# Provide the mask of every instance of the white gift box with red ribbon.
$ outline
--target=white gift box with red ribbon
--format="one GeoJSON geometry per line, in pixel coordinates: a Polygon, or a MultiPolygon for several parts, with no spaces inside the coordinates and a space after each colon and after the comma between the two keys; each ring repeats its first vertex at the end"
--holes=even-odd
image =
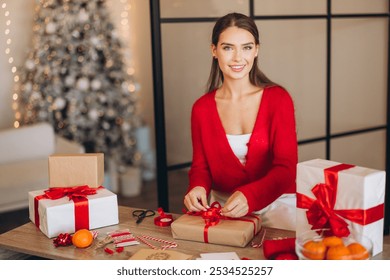
{"type": "Polygon", "coordinates": [[[325,228],[331,228],[336,236],[347,236],[352,232],[355,234],[365,236],[371,240],[373,244],[373,255],[380,253],[383,249],[384,206],[385,190],[385,171],[378,170],[340,163],[332,161],[320,159],[314,159],[297,164],[297,236],[305,231],[312,229],[325,228]]]}
{"type": "Polygon", "coordinates": [[[71,188],[54,188],[29,192],[29,212],[30,220],[49,238],[55,237],[62,233],[73,233],[80,229],[94,229],[112,225],[119,223],[117,195],[106,189],[102,188],[91,188],[85,186],[71,188]]]}

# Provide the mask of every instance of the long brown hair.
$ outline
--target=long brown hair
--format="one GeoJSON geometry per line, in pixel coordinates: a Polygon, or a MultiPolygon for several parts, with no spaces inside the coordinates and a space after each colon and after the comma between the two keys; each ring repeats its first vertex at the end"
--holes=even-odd
{"type": "MultiPolygon", "coordinates": [[[[237,27],[245,30],[251,33],[255,40],[256,45],[260,45],[259,34],[256,24],[250,17],[239,13],[230,13],[218,19],[214,26],[211,39],[213,45],[217,46],[219,39],[220,35],[223,31],[229,27],[237,27]]],[[[257,56],[254,60],[253,66],[249,74],[249,78],[251,83],[256,86],[263,88],[269,86],[278,85],[272,81],[259,69],[257,56]]],[[[223,80],[223,74],[219,67],[217,59],[213,58],[209,77],[207,85],[207,92],[210,92],[216,89],[222,84],[223,80]]]]}

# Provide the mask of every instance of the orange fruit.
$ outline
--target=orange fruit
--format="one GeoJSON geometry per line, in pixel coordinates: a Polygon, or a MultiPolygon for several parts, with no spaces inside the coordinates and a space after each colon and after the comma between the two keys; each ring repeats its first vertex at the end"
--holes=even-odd
{"type": "Polygon", "coordinates": [[[311,241],[307,241],[303,246],[302,254],[307,258],[313,260],[323,260],[325,256],[326,251],[326,247],[322,241],[321,241],[309,240],[311,241]]]}
{"type": "Polygon", "coordinates": [[[357,260],[365,260],[369,258],[369,254],[367,250],[364,246],[359,243],[355,242],[348,245],[347,247],[349,250],[351,254],[352,259],[357,260]]]}
{"type": "Polygon", "coordinates": [[[85,229],[82,229],[75,232],[72,237],[72,241],[73,245],[79,248],[85,248],[91,245],[93,241],[93,235],[89,230],[85,229]]]}
{"type": "Polygon", "coordinates": [[[335,246],[329,247],[326,254],[326,259],[329,260],[351,260],[351,253],[349,249],[344,245],[337,245],[335,246]]]}
{"type": "Polygon", "coordinates": [[[339,245],[344,245],[343,241],[340,237],[334,236],[328,236],[326,237],[321,241],[326,245],[324,246],[331,247],[339,245]]]}

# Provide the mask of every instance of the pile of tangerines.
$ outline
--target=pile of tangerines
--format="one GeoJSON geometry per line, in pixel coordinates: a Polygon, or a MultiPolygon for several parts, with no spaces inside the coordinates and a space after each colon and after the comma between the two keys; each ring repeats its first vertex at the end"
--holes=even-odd
{"type": "Polygon", "coordinates": [[[308,259],[313,260],[365,260],[369,258],[369,252],[363,245],[358,242],[353,242],[346,245],[342,238],[335,236],[327,236],[320,239],[314,239],[307,241],[303,244],[301,253],[308,259]]]}

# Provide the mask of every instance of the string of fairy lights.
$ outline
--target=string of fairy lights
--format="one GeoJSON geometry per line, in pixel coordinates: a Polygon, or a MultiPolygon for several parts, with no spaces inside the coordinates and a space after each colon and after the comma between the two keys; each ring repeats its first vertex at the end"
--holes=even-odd
{"type": "Polygon", "coordinates": [[[132,32],[129,18],[130,16],[131,5],[129,1],[130,0],[120,0],[120,2],[122,6],[120,16],[121,20],[120,21],[120,28],[122,40],[124,44],[128,48],[125,48],[125,56],[127,68],[127,74],[131,76],[135,75],[135,70],[132,64],[132,59],[130,49],[130,41],[132,32]]]}
{"type": "Polygon", "coordinates": [[[11,34],[11,22],[12,24],[11,16],[11,12],[8,7],[6,2],[2,1],[1,6],[2,10],[5,20],[5,26],[4,33],[6,45],[5,49],[5,53],[7,56],[13,78],[14,83],[12,97],[12,107],[15,113],[14,128],[18,128],[20,124],[19,121],[20,117],[20,113],[18,111],[18,104],[17,102],[18,98],[18,94],[16,90],[17,88],[17,82],[19,81],[19,77],[17,74],[17,67],[15,63],[14,55],[12,51],[12,44],[13,42],[11,34]]]}
{"type": "MultiPolygon", "coordinates": [[[[14,112],[14,116],[15,120],[13,125],[17,129],[20,125],[20,121],[21,115],[18,109],[18,83],[19,81],[18,68],[15,62],[14,54],[12,51],[12,47],[13,39],[12,41],[11,22],[12,24],[11,15],[11,11],[7,4],[5,0],[2,0],[1,3],[2,12],[4,16],[5,20],[5,26],[4,33],[6,45],[5,50],[5,54],[7,55],[8,61],[13,78],[12,108],[14,112]]],[[[127,74],[132,76],[136,73],[132,62],[132,57],[130,49],[131,30],[130,25],[130,13],[131,7],[130,0],[120,0],[120,19],[118,27],[124,47],[124,56],[127,74]]],[[[132,83],[129,86],[133,88],[129,89],[132,92],[136,91],[137,85],[136,83],[132,83]]]]}

